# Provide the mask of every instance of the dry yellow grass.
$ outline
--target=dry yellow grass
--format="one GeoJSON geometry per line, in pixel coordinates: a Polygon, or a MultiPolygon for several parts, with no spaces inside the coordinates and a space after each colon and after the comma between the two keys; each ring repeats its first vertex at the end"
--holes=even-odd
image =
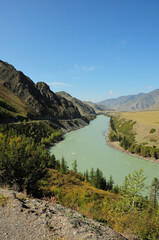
{"type": "Polygon", "coordinates": [[[159,147],[159,111],[143,111],[139,112],[124,112],[120,113],[120,117],[130,120],[136,121],[136,123],[133,128],[134,132],[136,133],[135,138],[136,142],[139,143],[144,143],[148,146],[154,146],[159,147]],[[156,131],[155,132],[151,134],[150,131],[154,127],[156,131]]]}
{"type": "Polygon", "coordinates": [[[25,104],[14,94],[8,89],[5,87],[4,87],[2,83],[4,82],[1,79],[0,81],[0,97],[1,97],[5,100],[9,102],[11,105],[12,103],[12,106],[16,108],[21,115],[26,116],[27,112],[26,108],[27,108],[25,104]]]}
{"type": "Polygon", "coordinates": [[[128,119],[130,119],[134,121],[137,121],[139,123],[151,126],[158,126],[159,128],[159,111],[143,111],[141,112],[123,112],[121,113],[121,117],[128,119]]]}

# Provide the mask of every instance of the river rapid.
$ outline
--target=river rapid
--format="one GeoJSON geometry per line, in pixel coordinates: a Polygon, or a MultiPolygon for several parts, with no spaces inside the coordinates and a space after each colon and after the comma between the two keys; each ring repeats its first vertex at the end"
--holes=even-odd
{"type": "Polygon", "coordinates": [[[116,184],[122,185],[124,181],[125,176],[131,173],[135,170],[143,169],[146,180],[145,182],[148,187],[154,178],[155,177],[159,177],[159,164],[150,162],[127,154],[114,149],[107,144],[106,139],[105,132],[108,132],[109,126],[109,117],[99,115],[95,120],[91,121],[89,125],[83,128],[68,133],[64,135],[64,140],[58,143],[50,149],[50,154],[54,154],[56,158],[60,160],[63,156],[67,162],[70,169],[72,168],[72,164],[74,160],[77,160],[78,167],[78,171],[83,173],[86,169],[90,170],[92,168],[98,168],[102,171],[107,180],[111,174],[116,184]]]}

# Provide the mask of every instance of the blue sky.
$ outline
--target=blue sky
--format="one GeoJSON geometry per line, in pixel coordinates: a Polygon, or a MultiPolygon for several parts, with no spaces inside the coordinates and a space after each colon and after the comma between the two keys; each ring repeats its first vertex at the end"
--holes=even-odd
{"type": "Polygon", "coordinates": [[[0,0],[0,27],[1,31],[0,44],[0,59],[14,65],[16,69],[21,70],[35,82],[42,81],[48,83],[54,92],[63,90],[82,100],[88,100],[96,102],[109,98],[142,92],[148,92],[159,87],[159,0],[44,0],[0,0]]]}

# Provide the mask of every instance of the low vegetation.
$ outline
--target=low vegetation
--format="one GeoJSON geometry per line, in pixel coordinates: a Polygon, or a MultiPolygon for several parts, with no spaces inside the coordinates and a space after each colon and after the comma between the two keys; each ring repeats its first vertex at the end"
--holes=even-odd
{"type": "Polygon", "coordinates": [[[0,194],[0,206],[3,207],[7,204],[8,200],[8,197],[6,197],[2,194],[0,194]]]}
{"type": "Polygon", "coordinates": [[[65,206],[78,211],[85,215],[110,226],[117,231],[122,233],[131,235],[132,233],[138,235],[139,239],[158,239],[159,235],[159,209],[155,199],[156,199],[159,192],[159,180],[157,179],[153,181],[151,188],[151,193],[150,198],[141,196],[143,190],[145,177],[142,170],[128,175],[125,179],[124,185],[118,189],[120,193],[116,194],[113,191],[114,187],[111,191],[106,191],[95,188],[84,176],[74,171],[68,171],[64,174],[57,170],[49,169],[49,178],[41,181],[41,186],[43,193],[46,197],[50,197],[65,206]]]}
{"type": "Polygon", "coordinates": [[[150,130],[150,134],[154,134],[152,133],[156,132],[156,130],[157,129],[153,128],[150,130]]]}
{"type": "Polygon", "coordinates": [[[50,156],[46,148],[47,145],[56,141],[60,138],[62,134],[60,130],[55,130],[46,124],[38,122],[38,123],[35,122],[27,124],[25,123],[18,124],[1,126],[0,131],[0,183],[3,184],[4,183],[9,186],[21,191],[25,189],[29,193],[36,194],[38,190],[38,180],[45,176],[46,172],[46,168],[51,166],[55,158],[50,156]]]}

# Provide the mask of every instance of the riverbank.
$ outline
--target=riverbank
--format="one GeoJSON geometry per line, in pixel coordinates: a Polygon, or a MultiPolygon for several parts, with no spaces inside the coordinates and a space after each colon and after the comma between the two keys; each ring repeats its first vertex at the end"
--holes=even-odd
{"type": "Polygon", "coordinates": [[[134,154],[130,152],[129,151],[124,149],[120,146],[120,142],[118,141],[111,142],[109,139],[108,134],[109,136],[110,128],[109,130],[106,134],[105,132],[106,140],[106,141],[108,145],[109,146],[116,150],[127,154],[131,156],[145,160],[150,162],[159,164],[159,159],[151,158],[153,157],[149,158],[145,157],[139,155],[135,153],[134,154]]]}

